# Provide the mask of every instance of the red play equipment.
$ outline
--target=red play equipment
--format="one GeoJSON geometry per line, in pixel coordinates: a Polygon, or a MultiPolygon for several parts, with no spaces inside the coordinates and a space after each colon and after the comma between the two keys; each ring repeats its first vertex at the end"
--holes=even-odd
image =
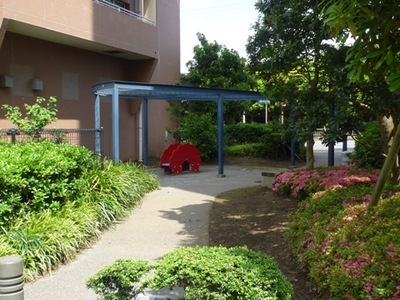
{"type": "Polygon", "coordinates": [[[167,147],[163,152],[160,159],[160,167],[164,169],[164,172],[171,172],[174,174],[180,174],[184,170],[189,170],[189,169],[193,172],[199,172],[199,169],[201,161],[200,153],[198,149],[193,145],[189,143],[174,143],[167,147]]]}

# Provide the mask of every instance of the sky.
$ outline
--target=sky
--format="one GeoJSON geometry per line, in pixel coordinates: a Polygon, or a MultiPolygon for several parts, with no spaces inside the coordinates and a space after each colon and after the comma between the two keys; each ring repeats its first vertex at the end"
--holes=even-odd
{"type": "Polygon", "coordinates": [[[251,27],[257,20],[258,13],[254,7],[256,0],[180,0],[181,52],[181,73],[187,73],[186,63],[193,58],[193,48],[199,43],[196,35],[198,32],[204,34],[205,38],[211,43],[215,42],[228,48],[238,51],[241,57],[247,57],[245,47],[249,36],[253,34],[251,27]]]}

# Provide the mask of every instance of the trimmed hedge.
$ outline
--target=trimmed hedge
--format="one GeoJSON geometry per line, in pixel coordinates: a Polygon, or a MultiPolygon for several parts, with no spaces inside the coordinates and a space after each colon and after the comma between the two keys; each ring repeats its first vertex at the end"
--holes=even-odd
{"type": "Polygon", "coordinates": [[[230,125],[226,125],[224,128],[225,150],[227,155],[240,156],[267,157],[275,159],[288,157],[290,153],[290,138],[287,131],[281,123],[271,122],[266,124],[260,123],[241,123],[230,125]]]}
{"type": "Polygon", "coordinates": [[[263,253],[250,250],[245,247],[235,247],[231,248],[219,247],[181,247],[166,254],[163,258],[152,265],[147,265],[144,261],[126,260],[118,260],[111,265],[102,269],[87,281],[87,285],[100,295],[100,299],[127,299],[128,295],[135,293],[147,287],[158,289],[169,287],[182,287],[185,291],[185,299],[204,299],[227,300],[249,299],[270,300],[287,300],[292,299],[293,288],[280,270],[277,263],[270,257],[263,253]],[[149,274],[154,272],[154,276],[149,274]]]}

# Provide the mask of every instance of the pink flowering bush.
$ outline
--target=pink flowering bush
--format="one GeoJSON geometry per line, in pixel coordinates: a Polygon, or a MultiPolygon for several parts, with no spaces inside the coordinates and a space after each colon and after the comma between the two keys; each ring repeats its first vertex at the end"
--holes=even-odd
{"type": "Polygon", "coordinates": [[[333,167],[322,167],[311,170],[304,170],[302,169],[290,171],[279,174],[274,178],[272,190],[280,194],[294,197],[300,200],[304,199],[310,195],[319,191],[323,191],[331,188],[344,187],[349,187],[355,185],[367,185],[375,184],[379,176],[379,171],[374,171],[359,169],[352,165],[348,166],[333,167]]]}
{"type": "MultiPolygon", "coordinates": [[[[309,275],[311,282],[324,299],[375,299],[400,300],[400,193],[386,191],[378,206],[371,211],[367,211],[367,205],[374,186],[358,185],[348,186],[341,183],[353,181],[350,179],[346,181],[339,181],[340,187],[317,192],[300,203],[297,211],[291,215],[290,229],[287,236],[292,242],[296,256],[309,275]]],[[[324,185],[322,178],[319,184],[324,185]]]]}

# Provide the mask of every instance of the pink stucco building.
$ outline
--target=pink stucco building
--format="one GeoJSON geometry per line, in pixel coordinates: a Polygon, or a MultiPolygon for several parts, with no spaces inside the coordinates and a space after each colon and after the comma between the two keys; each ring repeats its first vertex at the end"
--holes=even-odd
{"type": "MultiPolygon", "coordinates": [[[[0,5],[0,103],[21,106],[25,103],[33,103],[38,95],[44,97],[55,96],[58,100],[59,120],[50,127],[61,128],[94,128],[94,98],[91,87],[98,82],[114,80],[166,84],[174,84],[180,78],[180,23],[179,18],[180,0],[1,0],[0,5]]],[[[139,160],[140,107],[141,100],[120,100],[120,159],[125,160],[139,160]]],[[[172,126],[170,117],[166,110],[168,103],[164,101],[151,101],[149,105],[149,157],[159,157],[163,149],[172,142],[172,138],[165,131],[172,126]]],[[[106,100],[101,102],[102,124],[104,131],[104,154],[109,155],[111,151],[111,102],[106,100]]],[[[9,128],[13,126],[4,118],[4,111],[0,110],[0,128],[9,128]]]]}

